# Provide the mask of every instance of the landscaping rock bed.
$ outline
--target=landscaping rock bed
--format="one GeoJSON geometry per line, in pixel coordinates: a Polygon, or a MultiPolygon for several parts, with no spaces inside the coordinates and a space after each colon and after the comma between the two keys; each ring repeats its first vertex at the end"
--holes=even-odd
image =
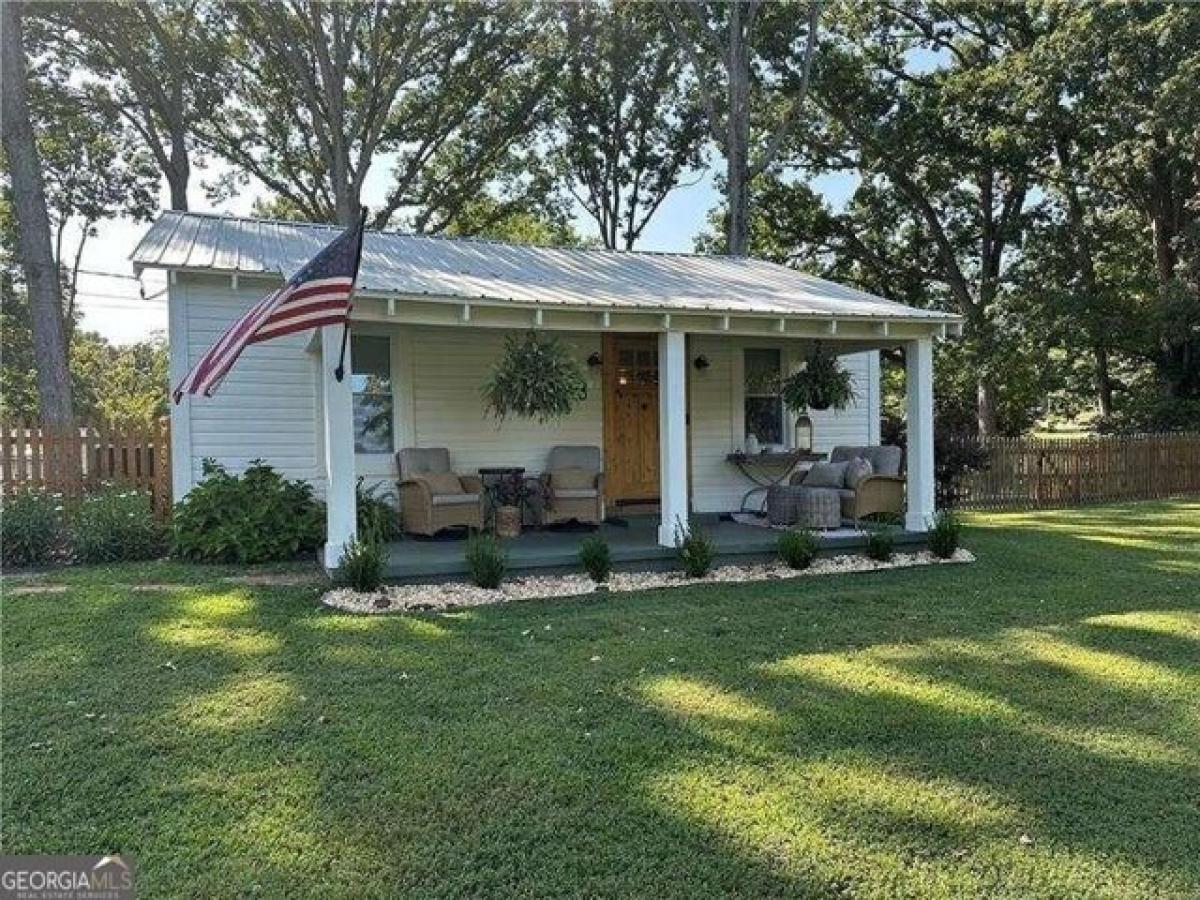
{"type": "Polygon", "coordinates": [[[681,573],[652,571],[613,574],[605,587],[584,575],[515,577],[497,589],[487,589],[463,582],[431,584],[390,585],[375,593],[360,593],[348,588],[331,589],[320,598],[324,605],[341,611],[372,614],[409,611],[442,610],[527,600],[559,598],[591,594],[606,590],[610,592],[628,592],[714,583],[782,580],[823,575],[872,571],[920,566],[974,562],[975,557],[968,550],[958,549],[950,559],[940,559],[925,550],[911,553],[897,553],[889,562],[878,562],[859,555],[843,555],[819,558],[808,569],[795,570],[778,563],[720,566],[704,578],[688,578],[681,573]]]}

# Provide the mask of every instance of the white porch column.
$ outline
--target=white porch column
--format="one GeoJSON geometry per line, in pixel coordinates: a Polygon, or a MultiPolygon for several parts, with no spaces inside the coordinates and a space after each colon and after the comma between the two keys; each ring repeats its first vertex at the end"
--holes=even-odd
{"type": "Polygon", "coordinates": [[[336,568],[346,544],[356,535],[355,464],[350,351],[347,345],[344,379],[339,383],[334,375],[340,349],[342,326],[326,326],[321,329],[321,380],[323,395],[323,431],[326,486],[327,536],[323,557],[326,568],[336,568]]]}
{"type": "Polygon", "coordinates": [[[682,522],[685,528],[688,522],[688,491],[686,421],[686,382],[687,366],[685,333],[666,330],[660,334],[658,341],[659,385],[660,505],[659,543],[663,546],[674,546],[677,523],[682,522]]]}
{"type": "Polygon", "coordinates": [[[933,416],[933,372],[932,363],[933,343],[930,337],[905,342],[907,421],[907,509],[905,525],[908,531],[926,531],[935,507],[933,416]]]}

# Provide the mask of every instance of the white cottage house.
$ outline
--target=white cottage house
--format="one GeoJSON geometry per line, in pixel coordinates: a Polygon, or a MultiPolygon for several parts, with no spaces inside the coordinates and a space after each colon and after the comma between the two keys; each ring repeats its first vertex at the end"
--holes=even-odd
{"type": "MultiPolygon", "coordinates": [[[[554,445],[591,445],[602,449],[608,510],[631,504],[658,515],[650,543],[670,546],[679,519],[737,510],[750,484],[728,455],[744,446],[750,428],[762,442],[787,447],[797,439],[792,415],[747,372],[786,371],[817,341],[836,352],[855,378],[857,401],[845,411],[811,412],[813,450],[880,443],[879,348],[903,346],[907,362],[908,460],[906,468],[906,527],[921,532],[933,511],[932,350],[934,340],[961,331],[960,319],[941,312],[911,308],[771,263],[746,258],[524,246],[492,241],[367,232],[355,302],[348,366],[354,375],[339,383],[334,377],[341,329],[298,334],[249,347],[214,398],[188,398],[172,409],[173,490],[178,500],[198,481],[204,457],[236,469],[261,457],[288,476],[310,480],[328,503],[328,536],[323,561],[332,568],[355,530],[354,488],[358,476],[395,486],[398,449],[445,446],[460,474],[495,466],[520,466],[538,473],[554,445]],[[588,398],[565,420],[549,426],[514,420],[499,425],[484,413],[480,389],[508,334],[529,329],[557,333],[589,367],[588,398]],[[635,371],[641,391],[616,390],[635,371]]],[[[131,255],[136,271],[154,267],[169,273],[170,376],[174,383],[245,309],[292,274],[340,231],[336,227],[168,211],[156,221],[131,255]]]]}

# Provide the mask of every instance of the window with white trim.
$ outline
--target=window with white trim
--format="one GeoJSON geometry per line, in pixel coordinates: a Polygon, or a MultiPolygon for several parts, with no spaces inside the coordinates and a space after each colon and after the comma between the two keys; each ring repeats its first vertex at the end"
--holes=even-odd
{"type": "Polygon", "coordinates": [[[354,439],[356,453],[373,454],[392,453],[394,449],[393,424],[393,396],[389,337],[373,335],[351,336],[351,345],[354,439]]]}
{"type": "Polygon", "coordinates": [[[753,434],[761,445],[784,445],[784,426],[783,405],[779,390],[780,377],[782,372],[782,351],[777,348],[745,348],[744,353],[744,438],[753,434]]]}

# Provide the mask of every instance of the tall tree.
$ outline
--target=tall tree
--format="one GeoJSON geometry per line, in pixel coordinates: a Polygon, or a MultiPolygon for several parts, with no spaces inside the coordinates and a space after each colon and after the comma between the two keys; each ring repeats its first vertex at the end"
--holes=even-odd
{"type": "MultiPolygon", "coordinates": [[[[1145,257],[1155,287],[1143,295],[1141,318],[1147,329],[1146,356],[1155,368],[1159,389],[1160,424],[1173,424],[1172,405],[1191,405],[1193,425],[1200,421],[1200,286],[1193,275],[1200,264],[1200,9],[1191,4],[1127,4],[1049,7],[1056,28],[1042,46],[1031,71],[1059,73],[1051,82],[1061,99],[1059,114],[1078,123],[1062,140],[1072,177],[1059,179],[1059,190],[1071,216],[1072,191],[1108,195],[1135,212],[1143,224],[1145,257]]],[[[1080,275],[1087,277],[1087,259],[1080,253],[1080,275]]]]}
{"type": "Polygon", "coordinates": [[[234,71],[228,104],[201,129],[205,143],[248,175],[255,177],[309,219],[348,222],[358,216],[362,187],[373,164],[384,158],[393,162],[393,183],[372,222],[381,228],[399,212],[411,212],[418,230],[438,230],[461,204],[474,197],[505,164],[545,107],[544,96],[555,67],[544,55],[528,52],[539,36],[539,7],[508,2],[466,6],[449,3],[331,3],[290,1],[270,4],[232,3],[226,7],[238,36],[233,55],[234,71]],[[438,161],[438,178],[427,177],[438,161]]]}
{"type": "Polygon", "coordinates": [[[572,194],[596,222],[604,247],[632,249],[655,212],[686,170],[700,166],[705,130],[702,110],[684,86],[681,60],[673,50],[669,29],[659,9],[627,0],[608,4],[564,4],[567,40],[567,63],[557,85],[556,154],[572,194]]]}
{"type": "Polygon", "coordinates": [[[792,199],[811,208],[795,210],[817,229],[809,240],[826,251],[848,255],[877,281],[924,286],[922,303],[938,303],[966,317],[967,367],[975,374],[978,429],[984,435],[996,433],[999,383],[1013,356],[999,324],[1017,250],[1033,213],[1032,172],[1048,153],[1043,135],[996,114],[1012,103],[1013,83],[998,77],[998,61],[1033,41],[1037,25],[1023,5],[982,7],[975,4],[901,3],[841,7],[831,21],[812,98],[822,115],[796,141],[795,158],[812,174],[841,173],[860,178],[853,200],[840,212],[822,207],[815,193],[792,191],[792,199]]]}
{"type": "Polygon", "coordinates": [[[756,0],[712,4],[701,0],[667,0],[661,4],[677,40],[691,64],[692,73],[704,104],[709,131],[726,162],[725,185],[727,208],[726,244],[728,253],[739,256],[747,253],[750,190],[753,180],[776,163],[806,104],[817,43],[818,29],[823,3],[817,0],[770,3],[756,0]]]}
{"type": "Polygon", "coordinates": [[[187,210],[198,122],[212,114],[223,93],[222,67],[226,55],[223,41],[224,15],[201,0],[121,0],[103,3],[58,3],[38,5],[38,19],[44,24],[46,45],[62,69],[60,82],[80,82],[79,98],[100,110],[120,115],[135,131],[154,158],[169,186],[171,209],[187,210]]]}
{"type": "Polygon", "coordinates": [[[16,244],[28,292],[39,401],[43,420],[53,424],[69,424],[73,421],[72,399],[58,270],[53,258],[50,227],[40,161],[30,117],[25,52],[22,35],[23,3],[9,2],[0,5],[0,46],[2,86],[2,118],[3,144],[10,178],[17,233],[16,244]]]}
{"type": "Polygon", "coordinates": [[[80,266],[87,241],[97,234],[97,223],[110,218],[127,217],[137,221],[149,220],[158,209],[160,174],[151,155],[113,112],[78,102],[75,90],[45,78],[31,79],[30,104],[47,197],[48,210],[54,243],[53,257],[62,272],[66,296],[65,324],[72,325],[80,266]]]}

